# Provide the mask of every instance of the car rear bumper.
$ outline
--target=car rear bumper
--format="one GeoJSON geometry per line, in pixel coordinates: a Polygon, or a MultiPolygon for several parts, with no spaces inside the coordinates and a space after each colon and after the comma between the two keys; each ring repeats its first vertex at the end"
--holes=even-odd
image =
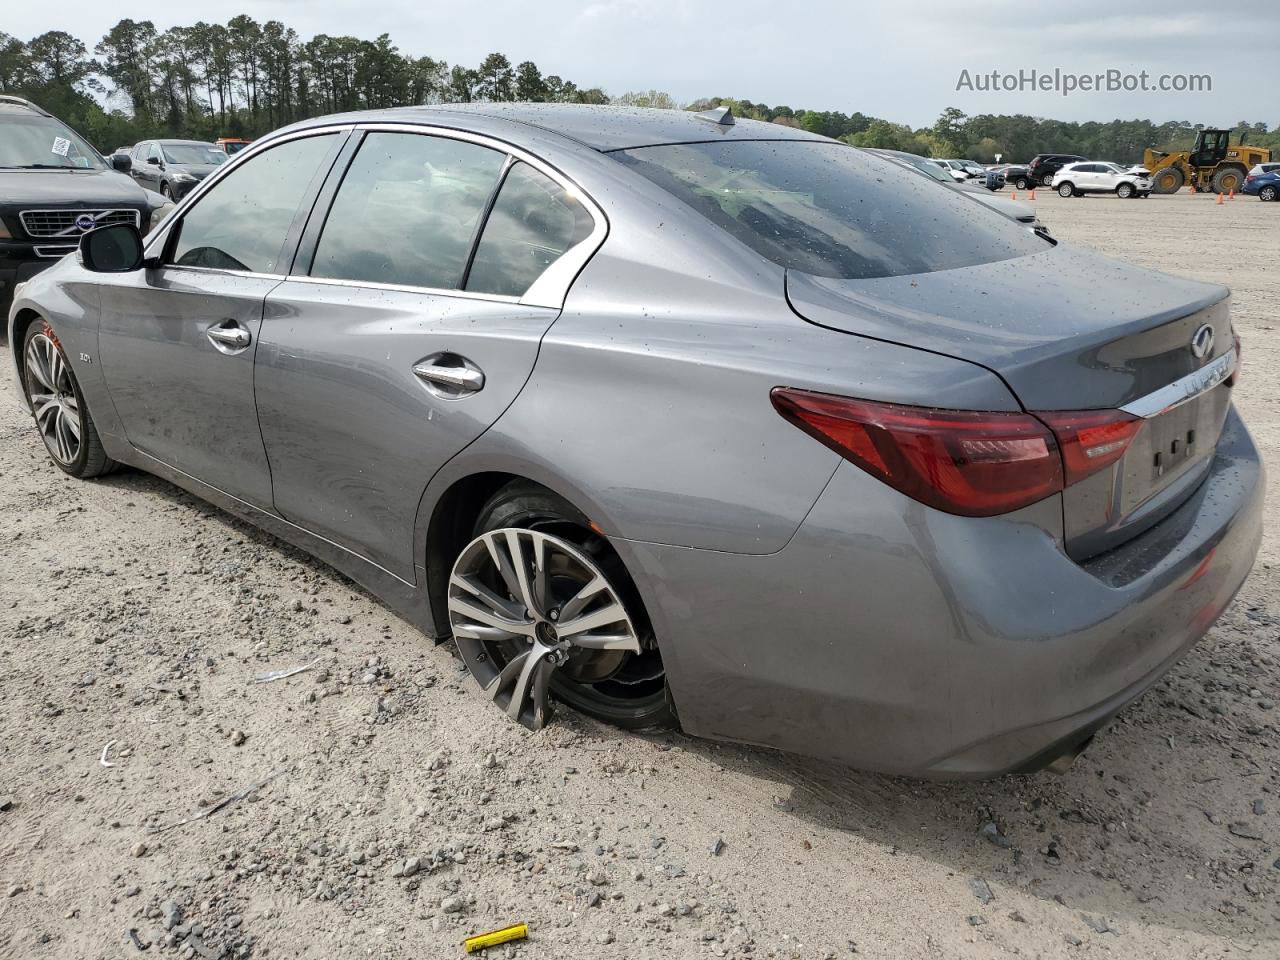
{"type": "Polygon", "coordinates": [[[1178,511],[1144,534],[1083,566],[1068,558],[1052,528],[1061,523],[1060,500],[1055,497],[1006,517],[978,519],[946,515],[908,500],[843,463],[790,543],[776,554],[750,556],[615,540],[640,587],[658,633],[680,721],[691,734],[760,744],[877,770],[930,777],[986,777],[1012,772],[1051,758],[1084,739],[1153,683],[1205,633],[1245,582],[1261,538],[1263,467],[1246,428],[1232,410],[1208,479],[1178,511]]]}

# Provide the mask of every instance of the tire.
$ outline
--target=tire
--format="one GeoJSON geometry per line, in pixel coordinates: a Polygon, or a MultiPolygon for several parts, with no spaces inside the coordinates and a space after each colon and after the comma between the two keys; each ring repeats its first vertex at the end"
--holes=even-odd
{"type": "Polygon", "coordinates": [[[168,184],[162,182],[160,189],[160,195],[171,202],[173,199],[172,194],[168,184]]]}
{"type": "Polygon", "coordinates": [[[1026,190],[1030,187],[1030,182],[1026,176],[1019,176],[1015,181],[1015,187],[1019,190],[1026,190]]]}
{"type": "Polygon", "coordinates": [[[1064,182],[1056,187],[1059,195],[1064,198],[1076,197],[1080,195],[1075,189],[1073,185],[1068,182],[1064,182]]]}
{"type": "Polygon", "coordinates": [[[1177,192],[1185,185],[1185,177],[1181,169],[1176,167],[1168,167],[1156,173],[1153,177],[1153,192],[1160,194],[1172,194],[1177,192]]]}
{"type": "Polygon", "coordinates": [[[1054,174],[1052,173],[1046,173],[1040,176],[1040,185],[1044,187],[1051,187],[1054,174]]]}
{"type": "Polygon", "coordinates": [[[67,474],[80,479],[87,479],[103,475],[116,469],[119,465],[106,454],[81,391],[57,337],[45,322],[36,322],[28,327],[22,345],[23,369],[22,386],[32,409],[34,422],[54,463],[67,474]]]}
{"type": "Polygon", "coordinates": [[[1236,167],[1226,167],[1218,170],[1214,175],[1211,182],[1213,191],[1220,194],[1226,194],[1239,191],[1244,182],[1245,173],[1236,167]]]}
{"type": "Polygon", "coordinates": [[[1124,199],[1129,199],[1135,195],[1135,189],[1130,183],[1121,183],[1116,188],[1116,193],[1119,198],[1124,199]]]}
{"type": "Polygon", "coordinates": [[[1273,202],[1280,198],[1280,193],[1275,186],[1268,185],[1261,188],[1259,192],[1260,201],[1273,202]]]}
{"type": "MultiPolygon", "coordinates": [[[[474,539],[454,563],[454,579],[480,538],[495,531],[530,531],[529,535],[550,538],[548,542],[572,545],[571,552],[593,564],[623,608],[639,642],[640,652],[593,651],[574,648],[566,660],[550,674],[548,692],[557,700],[598,719],[625,729],[678,726],[678,722],[657,643],[637,589],[608,540],[592,530],[589,520],[568,501],[534,484],[517,481],[499,490],[481,509],[473,531],[474,539]]],[[[453,593],[451,588],[450,619],[463,659],[479,683],[483,679],[473,664],[476,640],[458,636],[466,627],[455,620],[453,593]]],[[[497,659],[504,656],[503,640],[486,640],[486,649],[493,661],[488,674],[498,668],[497,659]]],[[[547,569],[553,568],[556,558],[552,547],[547,547],[547,569]]],[[[521,722],[536,729],[542,722],[531,722],[522,710],[521,722]]],[[[572,592],[576,584],[568,582],[561,595],[572,592]]],[[[555,618],[554,606],[548,616],[555,618]]],[[[500,580],[493,590],[501,590],[500,580]]]]}

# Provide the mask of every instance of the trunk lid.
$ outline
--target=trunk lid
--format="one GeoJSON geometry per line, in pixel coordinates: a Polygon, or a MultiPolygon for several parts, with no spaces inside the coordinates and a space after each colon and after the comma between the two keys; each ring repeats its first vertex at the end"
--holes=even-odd
{"type": "Polygon", "coordinates": [[[1235,360],[1227,289],[1141,269],[1078,250],[1058,246],[1030,256],[936,273],[847,281],[788,273],[786,290],[793,309],[804,319],[828,328],[903,344],[980,364],[1002,377],[1028,412],[1126,408],[1145,419],[1123,459],[1063,492],[1066,550],[1078,560],[1108,550],[1159,521],[1188,497],[1208,470],[1230,401],[1230,386],[1223,382],[1235,360]],[[1212,346],[1200,357],[1192,348],[1193,337],[1206,325],[1212,332],[1212,346]]]}

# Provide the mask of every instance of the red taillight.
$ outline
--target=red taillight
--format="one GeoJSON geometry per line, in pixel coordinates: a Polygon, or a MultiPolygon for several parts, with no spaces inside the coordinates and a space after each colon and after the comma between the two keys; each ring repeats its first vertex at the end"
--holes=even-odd
{"type": "Polygon", "coordinates": [[[989,516],[1010,512],[1062,490],[1062,464],[1053,435],[1044,425],[1028,414],[947,410],[878,403],[779,387],[770,394],[775,408],[785,418],[854,463],[912,498],[946,512],[968,516],[989,516]]]}
{"type": "Polygon", "coordinates": [[[1117,410],[1094,410],[1066,412],[1037,412],[1036,416],[1052,430],[1057,439],[1063,460],[1065,485],[1069,486],[1119,460],[1143,425],[1143,420],[1117,410]]]}
{"type": "Polygon", "coordinates": [[[945,512],[967,516],[990,516],[1010,512],[1042,499],[1118,461],[1145,422],[1117,410],[1037,413],[1038,414],[948,410],[873,402],[777,386],[770,394],[774,406],[783,417],[855,464],[906,495],[945,512]]]}

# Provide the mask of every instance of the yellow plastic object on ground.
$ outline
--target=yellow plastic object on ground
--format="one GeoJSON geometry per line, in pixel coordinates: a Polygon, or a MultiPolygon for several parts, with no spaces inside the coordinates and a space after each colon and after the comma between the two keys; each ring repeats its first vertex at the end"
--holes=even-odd
{"type": "Polygon", "coordinates": [[[464,947],[467,953],[472,953],[490,947],[513,941],[527,938],[528,934],[527,924],[521,923],[506,928],[468,938],[464,942],[464,947]]]}

